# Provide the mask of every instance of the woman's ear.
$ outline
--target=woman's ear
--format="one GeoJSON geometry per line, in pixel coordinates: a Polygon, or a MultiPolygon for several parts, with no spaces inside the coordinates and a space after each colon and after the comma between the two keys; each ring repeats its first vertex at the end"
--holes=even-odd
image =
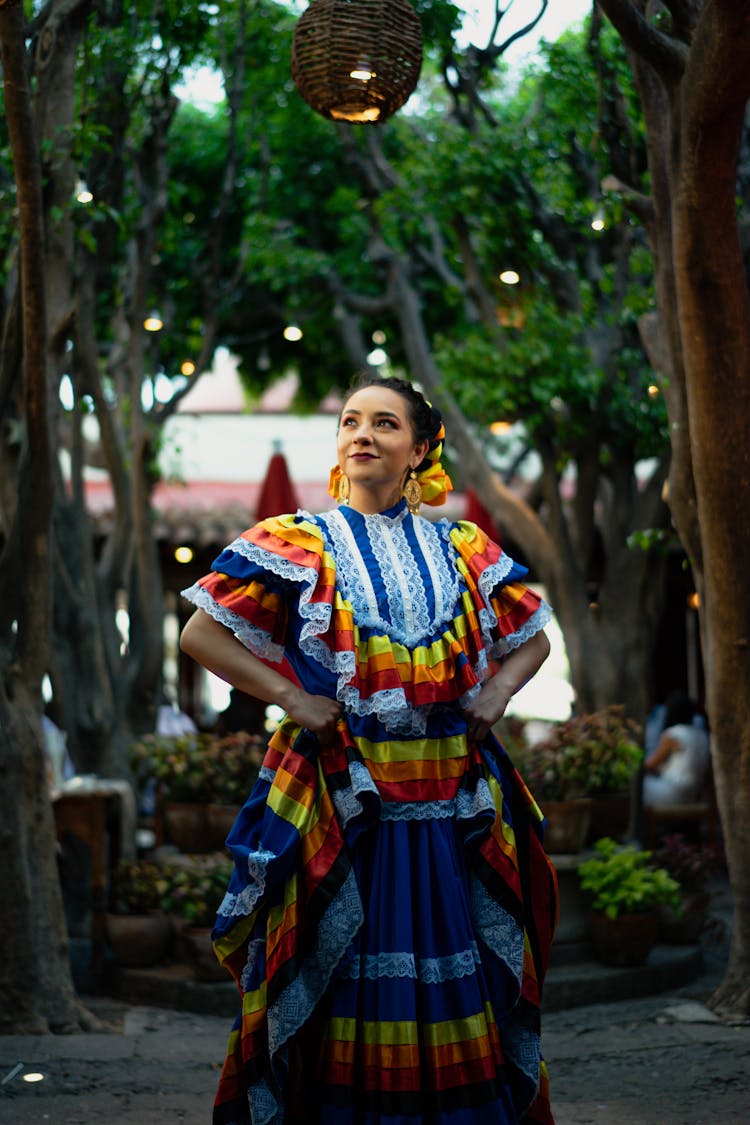
{"type": "Polygon", "coordinates": [[[410,462],[410,468],[414,469],[421,464],[429,449],[430,444],[429,440],[425,440],[415,445],[414,453],[410,462]]]}

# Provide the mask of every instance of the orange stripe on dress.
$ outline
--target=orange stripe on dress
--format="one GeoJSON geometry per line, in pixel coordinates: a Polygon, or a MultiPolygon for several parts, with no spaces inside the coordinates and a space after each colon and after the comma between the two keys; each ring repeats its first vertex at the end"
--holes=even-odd
{"type": "Polygon", "coordinates": [[[440,758],[405,761],[368,762],[369,773],[376,781],[394,784],[405,782],[439,781],[463,777],[466,766],[466,759],[464,755],[453,758],[440,758]]]}
{"type": "Polygon", "coordinates": [[[283,557],[304,567],[319,567],[323,550],[323,541],[296,526],[285,530],[278,521],[272,520],[256,525],[242,533],[240,537],[252,543],[270,554],[283,557]],[[269,523],[273,523],[274,531],[269,528],[269,523]]]}

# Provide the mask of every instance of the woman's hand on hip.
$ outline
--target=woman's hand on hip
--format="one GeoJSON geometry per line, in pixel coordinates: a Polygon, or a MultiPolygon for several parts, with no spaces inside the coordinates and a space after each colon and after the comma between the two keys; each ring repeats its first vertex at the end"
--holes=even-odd
{"type": "Polygon", "coordinates": [[[473,741],[480,741],[484,739],[504,713],[511,697],[504,693],[493,678],[483,685],[480,691],[464,710],[464,714],[467,725],[467,737],[473,741]]]}
{"type": "Polygon", "coordinates": [[[291,718],[301,726],[311,731],[322,742],[328,742],[333,740],[338,724],[342,717],[340,704],[335,700],[325,696],[309,694],[300,688],[287,708],[287,712],[291,718]]]}

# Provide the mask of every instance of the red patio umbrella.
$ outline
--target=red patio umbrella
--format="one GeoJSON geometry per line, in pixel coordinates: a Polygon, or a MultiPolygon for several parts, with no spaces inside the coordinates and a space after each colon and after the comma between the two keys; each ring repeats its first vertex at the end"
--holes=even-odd
{"type": "Polygon", "coordinates": [[[501,534],[492,517],[481,503],[472,487],[466,489],[466,508],[464,519],[477,525],[496,543],[500,544],[501,534]]]}
{"type": "MultiPolygon", "coordinates": [[[[300,506],[289,472],[286,459],[280,448],[280,442],[275,441],[273,453],[269,461],[264,480],[261,486],[256,509],[256,520],[260,521],[270,517],[296,512],[300,506]]],[[[293,682],[299,684],[299,680],[284,656],[280,663],[265,662],[293,682]]]]}
{"type": "Polygon", "coordinates": [[[290,477],[286,458],[278,446],[271,456],[259,494],[256,511],[256,520],[260,521],[272,516],[296,512],[300,506],[298,498],[290,477]]]}

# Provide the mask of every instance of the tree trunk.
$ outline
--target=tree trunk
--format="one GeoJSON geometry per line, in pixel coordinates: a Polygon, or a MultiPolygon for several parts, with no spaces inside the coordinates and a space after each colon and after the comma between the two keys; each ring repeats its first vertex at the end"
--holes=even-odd
{"type": "Polygon", "coordinates": [[[668,364],[663,371],[672,389],[668,400],[675,461],[669,500],[689,552],[700,594],[707,706],[712,732],[712,756],[735,912],[728,972],[713,1001],[720,1010],[750,1013],[750,636],[750,595],[747,588],[750,536],[747,510],[750,499],[750,304],[737,222],[736,187],[738,151],[750,86],[750,27],[745,6],[722,0],[685,7],[679,37],[655,31],[642,17],[646,5],[622,0],[599,0],[629,47],[648,127],[648,149],[655,215],[651,235],[657,261],[657,293],[660,323],[659,340],[668,364]]]}
{"type": "Polygon", "coordinates": [[[25,440],[18,463],[17,490],[19,499],[14,521],[0,560],[0,586],[7,589],[7,575],[22,565],[23,580],[13,603],[14,626],[1,653],[0,706],[0,900],[13,906],[4,920],[0,942],[0,1030],[20,1033],[70,1029],[80,1024],[82,1012],[74,994],[69,966],[67,935],[57,868],[52,810],[48,795],[41,723],[42,700],[41,681],[47,662],[51,590],[50,551],[52,456],[48,401],[44,284],[44,232],[40,165],[27,78],[23,12],[21,4],[0,5],[0,38],[6,114],[14,166],[20,233],[23,373],[19,407],[25,422],[25,440]]]}

